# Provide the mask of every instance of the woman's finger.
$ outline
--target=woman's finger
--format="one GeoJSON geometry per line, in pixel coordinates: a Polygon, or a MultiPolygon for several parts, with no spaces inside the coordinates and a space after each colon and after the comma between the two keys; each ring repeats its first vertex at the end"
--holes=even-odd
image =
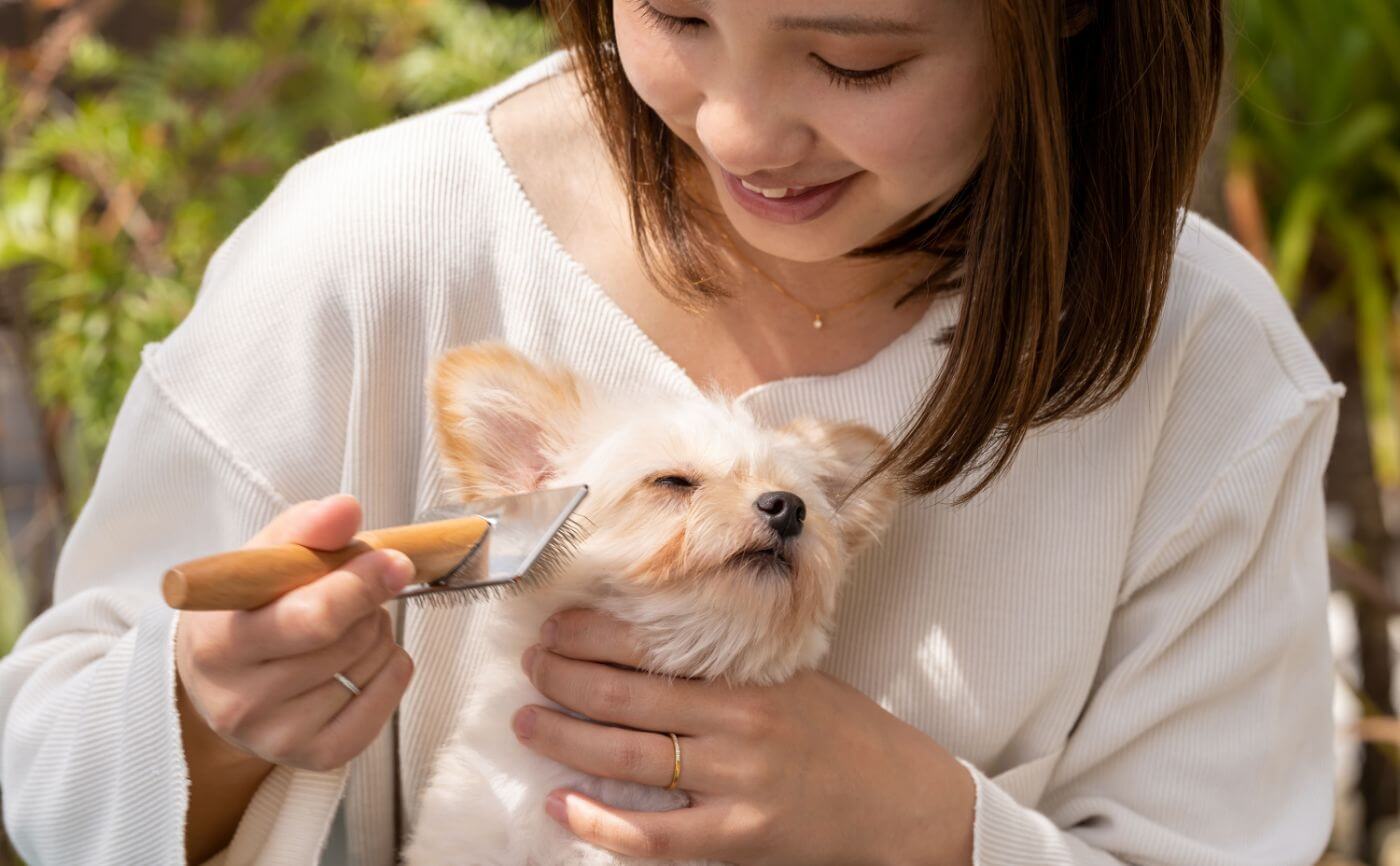
{"type": "Polygon", "coordinates": [[[232,612],[228,620],[226,642],[237,648],[237,656],[244,661],[259,661],[303,654],[332,645],[356,622],[393,598],[406,580],[413,567],[411,561],[401,552],[388,549],[377,549],[358,555],[337,569],[289,592],[270,603],[254,610],[232,612]]]}
{"type": "MultiPolygon", "coordinates": [[[[310,690],[286,702],[281,711],[267,719],[250,737],[272,745],[269,760],[306,769],[325,770],[341,765],[335,761],[344,754],[352,756],[359,751],[343,751],[355,747],[362,750],[368,741],[358,742],[367,730],[370,737],[376,736],[382,724],[365,729],[358,735],[350,735],[342,720],[353,713],[355,717],[374,714],[383,708],[387,684],[379,682],[388,676],[390,686],[395,678],[396,657],[407,655],[392,641],[383,641],[341,672],[361,690],[359,695],[354,694],[332,676],[310,690]]],[[[397,701],[396,697],[382,717],[385,722],[397,701]]]]}
{"type": "Polygon", "coordinates": [[[645,654],[635,639],[633,627],[618,619],[590,608],[576,608],[561,611],[550,617],[541,627],[540,644],[559,654],[576,659],[623,665],[630,668],[640,668],[645,654]]]}
{"type": "Polygon", "coordinates": [[[694,734],[724,726],[722,715],[713,711],[713,690],[723,686],[682,679],[673,679],[565,657],[534,646],[521,663],[533,685],[548,698],[591,719],[647,730],[694,734]]]}
{"type": "MultiPolygon", "coordinates": [[[[670,784],[675,764],[675,745],[668,734],[610,726],[576,718],[541,706],[531,705],[519,709],[512,719],[512,727],[520,741],[535,752],[588,774],[665,788],[670,784]]],[[[734,770],[737,762],[733,760],[718,761],[710,752],[711,738],[680,736],[681,772],[677,788],[700,792],[733,791],[742,784],[734,770]]]]}
{"type": "Polygon", "coordinates": [[[345,673],[374,648],[393,643],[391,614],[384,608],[379,608],[360,619],[335,643],[328,647],[295,656],[261,662],[254,674],[256,683],[265,681],[264,693],[270,696],[289,699],[321,686],[332,679],[335,672],[345,673]]]}
{"type": "Polygon", "coordinates": [[[386,670],[396,656],[404,654],[401,648],[391,640],[382,640],[363,656],[345,669],[331,672],[316,686],[301,697],[307,698],[305,713],[318,729],[326,727],[354,701],[363,696],[372,682],[386,670]],[[337,672],[342,674],[361,690],[361,695],[355,695],[332,675],[337,672]]]}
{"type": "Polygon", "coordinates": [[[236,682],[228,680],[222,672],[216,672],[209,680],[229,689],[256,696],[262,706],[271,706],[296,698],[333,680],[334,672],[344,672],[381,643],[392,643],[391,624],[380,622],[380,614],[387,618],[387,611],[380,610],[364,617],[356,623],[334,644],[316,651],[254,663],[238,671],[236,682]]]}
{"type": "MultiPolygon", "coordinates": [[[[396,644],[392,644],[388,659],[365,685],[361,685],[361,694],[353,697],[326,726],[313,743],[314,756],[319,762],[332,767],[340,767],[363,751],[382,729],[398,705],[411,680],[414,668],[411,657],[396,644]]],[[[337,682],[337,687],[347,691],[337,682]]]]}
{"type": "Polygon", "coordinates": [[[346,545],[358,528],[362,515],[357,498],[347,493],[337,493],[319,500],[307,500],[299,502],[283,511],[249,540],[243,547],[252,548],[275,546],[286,543],[295,543],[322,550],[333,550],[346,545]]]}
{"type": "Polygon", "coordinates": [[[701,805],[662,812],[647,812],[616,809],[574,791],[556,791],[546,799],[545,808],[549,815],[581,839],[620,854],[649,859],[724,859],[723,838],[718,831],[718,807],[701,805]]]}

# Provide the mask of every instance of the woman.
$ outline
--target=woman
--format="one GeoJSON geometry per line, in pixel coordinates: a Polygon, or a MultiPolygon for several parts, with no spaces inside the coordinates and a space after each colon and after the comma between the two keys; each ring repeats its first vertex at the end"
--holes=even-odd
{"type": "Polygon", "coordinates": [[[1214,113],[1222,51],[1218,2],[1005,4],[999,0],[630,0],[553,6],[567,48],[478,96],[340,143],[298,165],[213,258],[193,313],[165,342],[147,347],[93,493],[62,555],[53,609],[34,622],[0,668],[6,819],[22,853],[37,862],[389,863],[480,656],[470,641],[490,606],[407,611],[396,642],[381,604],[393,592],[392,557],[374,554],[255,613],[170,614],[155,589],[169,563],[247,542],[338,546],[360,527],[403,523],[451,499],[439,473],[421,385],[433,357],[452,345],[495,337],[599,379],[724,391],[773,424],[803,413],[857,419],[900,439],[889,466],[916,495],[846,588],[824,670],[740,695],[700,683],[682,703],[661,679],[634,670],[635,635],[590,611],[566,611],[523,665],[542,693],[597,722],[525,707],[510,721],[530,748],[584,771],[664,786],[673,775],[676,732],[692,808],[659,814],[625,814],[566,791],[539,805],[576,834],[622,854],[760,863],[1314,863],[1329,832],[1332,764],[1322,483],[1341,397],[1266,274],[1217,228],[1181,211],[1214,113]]]}

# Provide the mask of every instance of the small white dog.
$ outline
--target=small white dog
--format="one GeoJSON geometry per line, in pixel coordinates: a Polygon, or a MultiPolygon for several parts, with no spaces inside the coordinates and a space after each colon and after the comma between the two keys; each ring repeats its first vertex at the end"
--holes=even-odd
{"type": "Polygon", "coordinates": [[[592,607],[630,623],[646,637],[646,670],[659,674],[757,684],[778,683],[822,659],[840,584],[853,553],[883,532],[897,501],[895,486],[883,477],[851,490],[888,444],[877,432],[860,425],[803,420],[778,430],[763,429],[744,410],[725,401],[601,393],[562,369],[542,369],[501,344],[475,344],[450,351],[437,361],[432,388],[443,461],[460,485],[453,493],[469,500],[551,486],[586,484],[591,488],[578,513],[586,530],[573,558],[548,585],[497,601],[486,640],[490,658],[436,761],[402,862],[411,866],[609,866],[658,862],[625,857],[583,842],[546,816],[542,801],[556,787],[571,787],[621,809],[663,811],[690,805],[683,787],[674,790],[591,776],[534,753],[515,739],[509,721],[519,707],[533,703],[564,710],[532,687],[518,661],[546,618],[565,607],[592,607]]]}

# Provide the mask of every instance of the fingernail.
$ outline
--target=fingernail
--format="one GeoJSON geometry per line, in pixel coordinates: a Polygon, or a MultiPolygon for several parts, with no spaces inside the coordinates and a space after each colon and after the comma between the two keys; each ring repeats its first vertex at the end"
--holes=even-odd
{"type": "Polygon", "coordinates": [[[567,825],[567,812],[562,793],[552,793],[546,798],[545,805],[545,810],[549,816],[561,824],[567,825]]]}
{"type": "Polygon", "coordinates": [[[523,739],[529,738],[533,733],[535,726],[535,713],[531,708],[525,707],[516,713],[513,722],[513,729],[518,736],[523,739]]]}
{"type": "Polygon", "coordinates": [[[408,556],[397,550],[387,550],[386,552],[390,560],[383,576],[384,583],[387,589],[396,593],[407,585],[415,574],[416,569],[412,561],[408,556]]]}
{"type": "Polygon", "coordinates": [[[544,647],[551,648],[555,647],[555,642],[557,631],[557,622],[553,616],[545,621],[541,628],[541,642],[544,647]]]}
{"type": "Polygon", "coordinates": [[[532,664],[537,648],[533,645],[524,652],[522,659],[522,669],[528,677],[532,671],[532,664]]]}

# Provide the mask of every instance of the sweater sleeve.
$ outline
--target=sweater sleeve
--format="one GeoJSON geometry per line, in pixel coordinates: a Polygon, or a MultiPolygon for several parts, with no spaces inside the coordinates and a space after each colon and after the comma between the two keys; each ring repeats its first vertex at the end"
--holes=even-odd
{"type": "Polygon", "coordinates": [[[1327,621],[1328,576],[1322,480],[1334,437],[1342,386],[1330,385],[1300,401],[1298,412],[1227,464],[1142,568],[1124,578],[1091,694],[1036,809],[1023,805],[972,764],[961,760],[975,780],[974,863],[978,866],[1147,863],[1199,866],[1274,866],[1314,864],[1326,845],[1332,817],[1333,771],[1331,700],[1333,685],[1327,621]]]}
{"type": "MultiPolygon", "coordinates": [[[[349,390],[355,367],[347,310],[357,309],[345,282],[344,232],[322,219],[327,189],[358,163],[342,146],[305,160],[286,174],[271,195],[220,246],[211,259],[190,313],[163,342],[148,344],[117,417],[90,495],[64,545],[54,577],[54,605],[26,628],[10,655],[0,660],[0,776],[6,827],[21,855],[35,863],[183,864],[189,780],[175,700],[174,640],[178,618],[160,596],[160,576],[174,563],[241,546],[289,504],[342,490],[349,390]]],[[[214,863],[314,864],[331,822],[349,770],[315,773],[278,766],[258,788],[230,845],[214,863]]]]}
{"type": "MultiPolygon", "coordinates": [[[[13,651],[0,662],[0,782],[4,783],[4,822],[20,855],[32,863],[184,864],[184,831],[189,781],[175,700],[174,635],[178,619],[159,594],[160,576],[174,563],[216,550],[236,548],[287,505],[254,470],[235,459],[210,430],[181,412],[161,389],[155,343],[143,350],[143,363],[123,403],[90,496],[62,550],[55,579],[55,603],[24,630],[13,651]]],[[[239,835],[265,837],[289,788],[325,788],[318,799],[336,803],[345,772],[310,773],[278,767],[266,779],[245,816],[239,835]]],[[[303,860],[278,858],[276,862],[314,862],[314,849],[303,860]]],[[[325,833],[303,844],[318,846],[325,833]]]]}
{"type": "MultiPolygon", "coordinates": [[[[442,189],[470,196],[480,152],[463,146],[460,116],[429,113],[346,138],[298,162],[210,257],[191,311],[163,341],[144,346],[141,365],[121,406],[92,491],[63,549],[55,576],[55,605],[27,627],[10,656],[0,659],[0,780],[6,825],[23,857],[36,863],[182,864],[189,779],[175,704],[174,638],[178,620],[159,594],[161,576],[173,563],[240,546],[289,505],[344,490],[360,499],[365,527],[404,524],[413,513],[421,479],[436,471],[419,457],[431,434],[421,388],[442,319],[465,314],[458,303],[476,278],[486,233],[438,216],[442,189]],[[424,313],[437,287],[450,287],[452,302],[424,313]]],[[[276,766],[258,789],[228,847],[214,863],[316,864],[352,768],[348,765],[324,774],[276,766]]]]}
{"type": "Polygon", "coordinates": [[[24,631],[13,651],[0,662],[0,767],[6,827],[22,856],[34,863],[184,863],[188,778],[175,705],[174,641],[176,618],[159,593],[161,573],[178,561],[241,545],[287,504],[251,468],[233,458],[210,431],[175,408],[161,388],[154,344],[147,344],[141,366],[123,403],[90,495],[60,554],[56,575],[56,603],[24,631]]]}

